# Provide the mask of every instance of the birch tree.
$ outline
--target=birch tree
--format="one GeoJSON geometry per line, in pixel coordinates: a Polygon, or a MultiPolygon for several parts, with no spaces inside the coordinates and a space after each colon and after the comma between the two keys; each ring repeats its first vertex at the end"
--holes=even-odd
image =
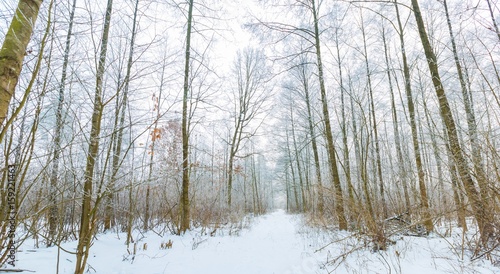
{"type": "Polygon", "coordinates": [[[0,51],[0,126],[3,125],[5,119],[6,119],[10,102],[14,94],[15,89],[18,82],[27,48],[29,42],[37,19],[39,10],[43,0],[20,0],[6,35],[0,51]]]}

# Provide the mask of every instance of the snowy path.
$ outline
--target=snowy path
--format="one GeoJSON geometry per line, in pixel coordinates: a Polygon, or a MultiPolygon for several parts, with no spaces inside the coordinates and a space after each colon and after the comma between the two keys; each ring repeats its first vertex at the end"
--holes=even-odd
{"type": "MultiPolygon", "coordinates": [[[[166,236],[162,238],[153,233],[149,233],[139,242],[134,260],[129,255],[124,244],[124,234],[112,234],[98,235],[98,239],[92,248],[88,263],[91,267],[89,273],[106,274],[134,274],[138,273],[151,274],[161,273],[184,274],[281,274],[302,274],[317,273],[315,261],[308,255],[311,249],[307,247],[306,240],[295,232],[301,226],[296,217],[287,214],[282,210],[264,216],[258,217],[253,220],[250,228],[242,230],[239,236],[204,236],[200,238],[199,233],[192,232],[183,236],[166,236]],[[171,249],[160,249],[160,244],[172,239],[173,245],[171,249]],[[192,243],[199,243],[194,249],[192,243]],[[148,244],[144,251],[144,243],[148,244]]],[[[56,274],[57,248],[41,248],[36,250],[31,248],[32,243],[27,242],[18,254],[19,268],[33,270],[37,273],[50,274],[56,274]]],[[[70,274],[74,271],[75,256],[61,252],[59,273],[70,274]]],[[[74,250],[76,241],[62,245],[66,250],[74,250]]]]}
{"type": "MultiPolygon", "coordinates": [[[[178,263],[172,258],[171,262],[166,269],[174,269],[176,273],[236,273],[240,274],[273,273],[296,273],[296,270],[309,267],[309,258],[304,251],[304,242],[301,237],[296,234],[297,221],[282,211],[279,211],[257,219],[250,230],[244,231],[240,237],[226,237],[216,239],[210,243],[200,245],[196,250],[189,252],[190,262],[186,264],[186,258],[179,258],[178,263]]],[[[179,253],[175,256],[184,256],[179,253]]]]}

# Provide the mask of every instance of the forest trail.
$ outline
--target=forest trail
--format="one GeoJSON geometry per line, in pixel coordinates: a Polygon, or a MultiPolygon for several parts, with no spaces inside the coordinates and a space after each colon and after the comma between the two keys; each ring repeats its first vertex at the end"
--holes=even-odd
{"type": "Polygon", "coordinates": [[[171,260],[171,264],[167,266],[165,273],[174,273],[167,270],[181,271],[176,273],[226,273],[253,274],[257,273],[266,274],[278,273],[282,274],[291,273],[312,273],[314,261],[308,254],[305,241],[297,232],[299,221],[292,215],[286,214],[282,209],[270,214],[256,218],[249,229],[243,231],[239,237],[209,238],[210,243],[203,243],[189,255],[190,263],[186,263],[188,258],[179,258],[178,264],[175,260],[171,260]]]}
{"type": "MultiPolygon", "coordinates": [[[[99,234],[91,249],[88,264],[89,273],[104,274],[134,274],[138,273],[153,274],[196,274],[200,273],[209,274],[302,274],[317,273],[317,262],[313,259],[311,249],[306,242],[306,237],[297,233],[301,225],[300,218],[296,215],[290,215],[281,210],[272,213],[250,219],[250,226],[239,231],[238,236],[229,234],[228,230],[222,230],[212,237],[207,233],[203,233],[198,229],[188,232],[183,236],[170,235],[161,237],[153,232],[145,233],[137,232],[133,235],[137,243],[135,255],[131,244],[129,251],[124,243],[126,234],[120,233],[113,233],[99,234]],[[173,242],[171,249],[161,249],[161,244],[170,240],[173,242]]],[[[33,241],[26,241],[24,247],[18,254],[18,267],[30,270],[43,274],[56,274],[57,247],[33,249],[33,241]]],[[[75,256],[61,251],[59,270],[59,274],[72,274],[74,269],[75,256]]],[[[76,241],[61,244],[67,250],[74,250],[76,246],[76,241]]]]}

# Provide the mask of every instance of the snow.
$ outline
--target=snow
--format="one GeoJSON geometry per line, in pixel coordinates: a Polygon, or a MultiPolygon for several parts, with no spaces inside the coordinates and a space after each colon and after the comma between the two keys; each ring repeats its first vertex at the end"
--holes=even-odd
{"type": "MultiPolygon", "coordinates": [[[[373,252],[366,246],[363,238],[347,232],[326,231],[304,225],[303,218],[299,215],[291,215],[280,210],[270,214],[250,219],[248,227],[217,230],[212,238],[210,231],[195,229],[182,236],[170,235],[162,237],[152,231],[145,234],[135,233],[138,238],[135,257],[132,253],[133,244],[128,252],[125,243],[125,234],[121,233],[100,234],[92,247],[88,262],[90,273],[117,274],[148,273],[168,273],[189,274],[193,273],[216,274],[232,273],[245,274],[278,274],[341,273],[403,273],[407,274],[460,273],[500,273],[500,269],[483,260],[460,259],[462,252],[454,247],[453,243],[462,239],[458,234],[446,238],[439,236],[421,237],[399,236],[395,245],[390,245],[387,251],[373,252]],[[171,249],[161,249],[160,245],[169,241],[173,242],[171,249]]],[[[17,255],[18,263],[17,267],[39,273],[56,273],[58,247],[32,249],[33,241],[26,241],[17,255]]],[[[59,273],[73,273],[75,256],[61,250],[60,257],[59,273]]],[[[62,244],[63,249],[74,251],[76,245],[76,241],[62,244]]]]}

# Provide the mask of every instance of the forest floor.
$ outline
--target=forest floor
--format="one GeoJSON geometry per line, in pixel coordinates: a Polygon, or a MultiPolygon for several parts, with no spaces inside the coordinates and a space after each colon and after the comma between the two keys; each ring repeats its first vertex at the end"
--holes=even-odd
{"type": "MultiPolygon", "coordinates": [[[[456,247],[464,238],[459,234],[443,237],[435,234],[427,237],[398,236],[394,245],[389,246],[387,250],[375,252],[368,247],[369,243],[363,238],[346,232],[328,231],[307,226],[300,215],[290,215],[280,210],[273,213],[254,218],[247,218],[238,226],[215,231],[193,230],[182,236],[160,236],[152,231],[146,234],[136,233],[136,250],[134,255],[132,244],[127,251],[124,233],[110,233],[98,235],[90,252],[88,273],[108,274],[163,273],[188,274],[200,273],[209,274],[301,274],[324,273],[426,273],[500,273],[500,268],[483,259],[470,261],[470,251],[456,247]],[[172,244],[170,248],[163,248],[170,240],[172,244]]],[[[75,256],[60,250],[58,273],[57,269],[58,247],[33,249],[33,240],[27,240],[17,254],[18,268],[45,274],[73,273],[75,256]]],[[[69,242],[62,245],[65,250],[74,250],[77,242],[69,242]]]]}

